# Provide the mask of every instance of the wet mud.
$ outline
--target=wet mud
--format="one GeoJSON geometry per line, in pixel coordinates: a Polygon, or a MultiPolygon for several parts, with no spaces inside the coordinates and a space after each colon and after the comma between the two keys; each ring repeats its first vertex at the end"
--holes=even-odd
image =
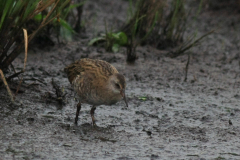
{"type": "MultiPolygon", "coordinates": [[[[218,30],[209,36],[198,46],[190,50],[191,56],[187,82],[184,82],[185,68],[187,61],[187,55],[172,59],[165,56],[168,51],[161,51],[148,46],[137,47],[138,60],[133,64],[126,64],[126,49],[121,49],[119,53],[108,53],[101,47],[87,47],[88,41],[99,32],[104,32],[104,18],[114,27],[122,25],[126,19],[128,2],[124,1],[113,2],[108,0],[100,1],[88,1],[85,6],[84,17],[86,24],[86,39],[80,38],[64,44],[57,44],[53,47],[33,48],[29,50],[27,66],[24,76],[24,81],[16,98],[15,104],[11,104],[4,86],[0,88],[0,159],[114,159],[119,160],[142,159],[240,159],[240,153],[240,74],[239,44],[240,17],[239,13],[233,13],[225,10],[215,11],[204,9],[195,21],[193,15],[188,19],[192,26],[187,30],[186,37],[197,30],[200,36],[212,29],[218,30]],[[119,71],[125,75],[127,82],[126,94],[128,98],[129,107],[127,109],[123,101],[111,106],[98,106],[95,112],[95,116],[97,127],[91,127],[90,105],[83,104],[78,125],[74,126],[74,121],[77,102],[77,97],[73,91],[63,70],[66,65],[78,59],[86,57],[106,60],[115,66],[119,71]],[[52,85],[52,78],[66,94],[62,106],[56,99],[55,90],[52,85]]],[[[19,70],[23,65],[24,55],[20,55],[13,63],[19,70]]],[[[18,84],[16,78],[9,84],[15,94],[18,84]]],[[[191,7],[197,11],[198,6],[193,3],[191,7]]]]}

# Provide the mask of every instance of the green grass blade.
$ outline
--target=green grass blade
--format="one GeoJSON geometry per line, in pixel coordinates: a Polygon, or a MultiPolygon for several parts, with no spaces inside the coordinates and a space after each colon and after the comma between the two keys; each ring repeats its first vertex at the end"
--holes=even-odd
{"type": "Polygon", "coordinates": [[[2,26],[5,19],[9,13],[10,9],[11,6],[12,8],[14,1],[15,0],[6,0],[4,5],[2,6],[4,6],[3,9],[4,7],[2,14],[0,24],[0,30],[2,26]]]}

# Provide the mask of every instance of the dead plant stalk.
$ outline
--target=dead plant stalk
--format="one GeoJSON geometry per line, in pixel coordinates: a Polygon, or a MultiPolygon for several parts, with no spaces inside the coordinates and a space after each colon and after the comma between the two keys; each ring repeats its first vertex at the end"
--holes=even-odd
{"type": "MultiPolygon", "coordinates": [[[[25,50],[25,51],[24,65],[23,68],[22,73],[26,72],[25,71],[27,59],[28,45],[28,37],[27,30],[25,29],[23,29],[24,36],[25,50]]],[[[17,95],[23,80],[23,74],[22,76],[16,91],[15,96],[17,95]]]]}
{"type": "Polygon", "coordinates": [[[10,98],[13,103],[14,101],[14,99],[10,89],[4,75],[2,70],[0,69],[1,78],[6,88],[10,98]]]}

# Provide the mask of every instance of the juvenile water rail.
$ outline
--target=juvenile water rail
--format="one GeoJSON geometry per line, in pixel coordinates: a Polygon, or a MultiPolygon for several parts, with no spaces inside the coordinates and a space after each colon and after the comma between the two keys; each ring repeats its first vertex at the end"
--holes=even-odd
{"type": "Polygon", "coordinates": [[[75,121],[77,125],[79,113],[81,109],[81,103],[85,103],[93,105],[90,111],[91,116],[93,125],[96,125],[94,116],[94,112],[97,106],[102,105],[111,105],[116,103],[123,98],[128,108],[128,104],[125,95],[126,81],[124,76],[118,72],[116,68],[107,62],[102,60],[97,60],[85,58],[72,63],[63,70],[67,73],[69,81],[72,85],[74,89],[77,93],[79,97],[79,102],[77,106],[75,121]]]}

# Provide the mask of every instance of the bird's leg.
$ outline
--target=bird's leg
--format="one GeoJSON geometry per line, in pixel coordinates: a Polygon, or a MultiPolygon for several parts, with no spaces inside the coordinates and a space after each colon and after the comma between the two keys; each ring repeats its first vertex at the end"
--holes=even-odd
{"type": "Polygon", "coordinates": [[[76,115],[75,120],[75,124],[77,124],[79,113],[81,109],[81,103],[79,102],[77,106],[76,115]]]}
{"type": "Polygon", "coordinates": [[[90,112],[91,114],[93,126],[97,126],[96,125],[94,117],[94,111],[96,110],[96,106],[93,105],[90,112]]]}

